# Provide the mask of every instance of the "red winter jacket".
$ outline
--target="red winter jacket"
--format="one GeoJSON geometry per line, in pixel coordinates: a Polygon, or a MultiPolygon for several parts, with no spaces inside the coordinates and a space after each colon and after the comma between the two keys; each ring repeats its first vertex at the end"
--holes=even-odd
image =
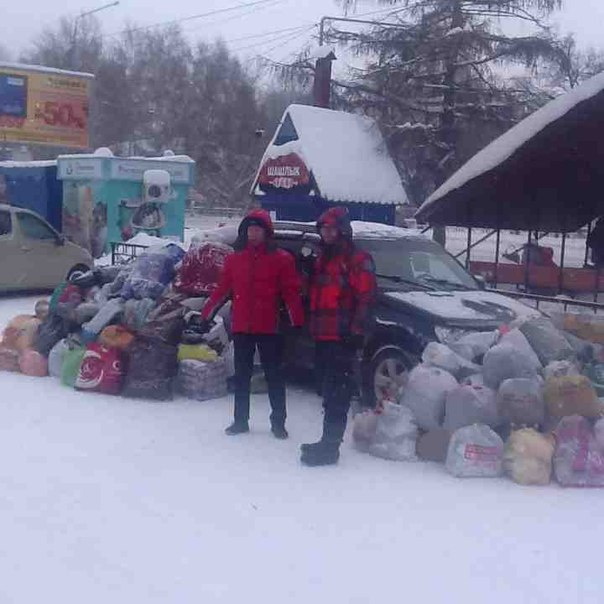
{"type": "Polygon", "coordinates": [[[364,335],[371,313],[377,290],[374,263],[370,254],[354,248],[351,242],[345,241],[341,251],[330,258],[323,254],[317,259],[310,289],[310,331],[316,341],[339,341],[351,335],[364,335]]]}
{"type": "MultiPolygon", "coordinates": [[[[304,316],[301,297],[301,281],[296,270],[294,258],[287,251],[271,248],[270,242],[260,247],[254,247],[247,245],[241,250],[227,257],[218,286],[202,310],[202,318],[210,319],[228,299],[232,298],[232,333],[263,334],[274,334],[278,332],[281,300],[285,303],[292,325],[298,327],[304,323],[304,316]]],[[[240,228],[240,238],[244,238],[250,218],[266,225],[267,234],[272,235],[272,223],[267,213],[262,211],[254,211],[245,218],[240,228]]]]}

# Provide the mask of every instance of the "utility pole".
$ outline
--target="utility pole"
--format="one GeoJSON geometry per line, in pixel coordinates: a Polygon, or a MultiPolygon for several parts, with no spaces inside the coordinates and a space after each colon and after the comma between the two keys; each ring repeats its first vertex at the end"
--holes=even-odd
{"type": "Polygon", "coordinates": [[[69,62],[72,69],[76,70],[76,61],[77,57],[76,53],[77,43],[77,37],[79,21],[83,18],[109,8],[119,5],[120,0],[115,0],[115,1],[85,12],[81,13],[75,17],[74,22],[70,54],[70,60],[69,62]]]}

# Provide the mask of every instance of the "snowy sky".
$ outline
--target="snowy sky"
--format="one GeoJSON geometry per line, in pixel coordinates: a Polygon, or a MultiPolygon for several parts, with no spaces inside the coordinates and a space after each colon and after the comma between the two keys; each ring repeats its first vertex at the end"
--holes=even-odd
{"type": "MultiPolygon", "coordinates": [[[[298,50],[308,41],[314,30],[308,29],[325,14],[339,14],[341,9],[335,0],[267,0],[262,4],[240,10],[183,22],[183,28],[192,39],[212,39],[219,36],[230,42],[233,49],[243,57],[264,55],[276,60],[282,60],[298,50]],[[259,35],[278,32],[264,37],[259,35]]],[[[61,13],[57,13],[57,3],[46,0],[18,0],[3,8],[0,23],[0,42],[16,57],[43,25],[53,23],[60,14],[72,15],[104,5],[108,0],[61,0],[61,13]]],[[[135,0],[120,0],[119,6],[106,9],[98,14],[107,35],[119,32],[128,21],[146,25],[245,4],[254,0],[177,0],[164,1],[135,0]]],[[[604,0],[566,0],[567,7],[555,16],[555,22],[562,32],[575,32],[582,45],[602,46],[601,25],[604,20],[604,0]]],[[[384,9],[373,0],[360,0],[357,14],[384,9]]]]}

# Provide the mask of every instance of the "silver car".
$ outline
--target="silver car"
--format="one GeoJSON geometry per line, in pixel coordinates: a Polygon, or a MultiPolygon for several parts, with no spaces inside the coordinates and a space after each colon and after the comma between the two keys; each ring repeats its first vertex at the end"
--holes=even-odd
{"type": "Polygon", "coordinates": [[[0,292],[31,290],[51,290],[61,282],[77,273],[84,272],[92,268],[94,263],[91,254],[84,249],[68,241],[40,216],[34,212],[7,205],[0,205],[0,292]]]}

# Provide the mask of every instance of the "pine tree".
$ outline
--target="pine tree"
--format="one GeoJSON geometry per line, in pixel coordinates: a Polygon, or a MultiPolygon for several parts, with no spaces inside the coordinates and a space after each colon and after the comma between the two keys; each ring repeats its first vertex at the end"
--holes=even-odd
{"type": "MultiPolygon", "coordinates": [[[[560,46],[544,23],[548,14],[560,4],[560,0],[391,0],[381,3],[394,5],[390,19],[397,27],[376,26],[356,34],[332,28],[327,33],[332,40],[351,46],[367,63],[350,81],[336,81],[338,100],[353,109],[360,108],[378,119],[388,134],[390,143],[412,200],[419,204],[464,162],[486,144],[533,110],[542,99],[522,78],[513,77],[519,66],[530,71],[541,61],[559,61],[560,46]],[[525,35],[513,35],[507,33],[520,24],[531,32],[525,35]]],[[[350,9],[355,2],[347,0],[343,3],[350,9]]]]}

